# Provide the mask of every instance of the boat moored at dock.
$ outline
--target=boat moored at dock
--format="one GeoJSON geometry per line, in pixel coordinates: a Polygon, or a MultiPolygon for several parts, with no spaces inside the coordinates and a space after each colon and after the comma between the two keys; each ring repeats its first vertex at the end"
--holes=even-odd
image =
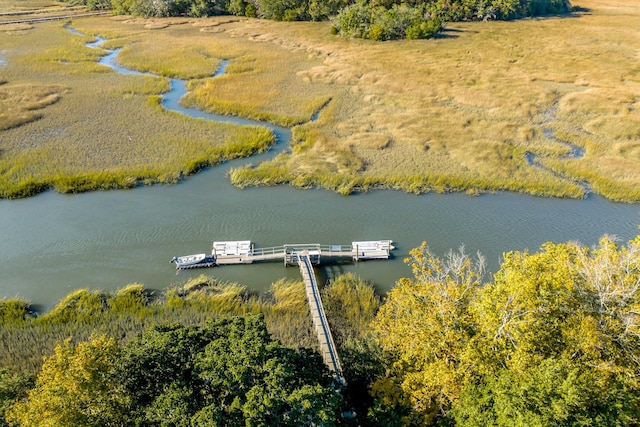
{"type": "Polygon", "coordinates": [[[355,241],[348,245],[295,244],[287,244],[280,246],[261,248],[255,248],[251,241],[247,240],[240,241],[217,241],[213,242],[211,255],[201,254],[176,257],[171,260],[176,264],[176,269],[181,269],[205,267],[211,267],[215,265],[248,264],[256,262],[283,261],[285,265],[295,265],[298,261],[298,254],[303,253],[308,256],[313,264],[320,264],[322,260],[348,260],[359,261],[364,260],[389,259],[391,251],[395,248],[390,240],[355,241]]]}
{"type": "Polygon", "coordinates": [[[215,263],[215,258],[212,256],[208,256],[204,253],[198,254],[176,257],[171,258],[171,262],[176,264],[176,269],[188,269],[195,268],[212,267],[215,263]]]}

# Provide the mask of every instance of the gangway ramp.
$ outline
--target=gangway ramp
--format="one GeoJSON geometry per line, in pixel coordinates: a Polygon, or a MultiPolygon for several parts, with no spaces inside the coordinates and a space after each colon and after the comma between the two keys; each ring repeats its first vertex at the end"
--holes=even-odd
{"type": "Polygon", "coordinates": [[[333,374],[336,381],[340,386],[345,384],[341,366],[336,348],[321,300],[310,256],[305,250],[296,254],[298,263],[303,280],[305,284],[305,289],[309,304],[311,315],[318,339],[323,360],[325,364],[333,374]]]}

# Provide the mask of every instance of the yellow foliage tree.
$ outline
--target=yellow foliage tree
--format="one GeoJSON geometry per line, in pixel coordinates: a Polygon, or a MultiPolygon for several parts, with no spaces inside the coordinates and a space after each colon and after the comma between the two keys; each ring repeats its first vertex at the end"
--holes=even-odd
{"type": "Polygon", "coordinates": [[[479,255],[475,262],[466,254],[462,246],[457,252],[450,251],[443,261],[431,252],[427,244],[423,244],[410,252],[410,258],[405,260],[411,267],[414,279],[401,279],[388,295],[373,324],[373,328],[383,349],[391,355],[394,362],[389,376],[379,381],[373,389],[381,391],[393,389],[397,382],[421,418],[421,422],[430,422],[434,416],[457,400],[468,375],[466,350],[473,335],[475,327],[469,309],[471,303],[481,285],[484,272],[484,259],[479,255]]]}
{"type": "Polygon", "coordinates": [[[36,380],[35,387],[29,391],[27,399],[14,405],[9,411],[7,418],[10,423],[24,427],[48,426],[53,427],[80,427],[101,426],[106,427],[123,425],[126,402],[121,388],[112,375],[121,349],[114,339],[101,336],[74,346],[69,341],[56,345],[53,355],[45,359],[42,369],[36,380]]]}
{"type": "Polygon", "coordinates": [[[373,324],[380,344],[390,360],[387,376],[374,386],[384,405],[390,408],[410,402],[410,411],[418,417],[405,418],[406,423],[427,424],[440,415],[463,425],[548,425],[553,422],[568,425],[606,425],[637,424],[640,420],[640,237],[621,247],[612,238],[604,237],[596,248],[587,248],[575,243],[544,244],[538,253],[518,252],[506,253],[500,269],[490,283],[482,284],[482,262],[475,262],[462,251],[450,252],[443,261],[434,256],[425,244],[412,251],[409,259],[414,279],[401,279],[388,295],[373,324]]]}

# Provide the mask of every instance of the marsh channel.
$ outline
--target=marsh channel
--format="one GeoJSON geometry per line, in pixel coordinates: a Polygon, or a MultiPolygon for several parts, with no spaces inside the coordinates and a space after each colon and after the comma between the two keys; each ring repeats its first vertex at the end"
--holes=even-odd
{"type": "MultiPolygon", "coordinates": [[[[278,142],[269,152],[246,159],[235,160],[203,171],[176,185],[141,187],[131,190],[105,191],[66,195],[50,191],[28,199],[0,201],[0,222],[3,228],[0,243],[0,297],[22,297],[46,310],[74,289],[86,288],[112,291],[131,283],[143,283],[147,288],[159,291],[203,273],[223,280],[241,283],[256,291],[263,291],[280,278],[300,279],[298,269],[275,263],[227,266],[176,272],[170,260],[173,256],[210,252],[212,241],[251,240],[258,247],[300,243],[349,244],[353,241],[391,239],[396,245],[392,260],[324,265],[315,271],[322,283],[344,272],[352,272],[373,283],[382,294],[388,291],[400,277],[410,277],[411,271],[403,261],[411,249],[425,241],[438,256],[464,245],[468,253],[480,252],[486,257],[489,274],[498,270],[503,252],[527,249],[534,253],[545,242],[577,241],[588,246],[595,245],[604,234],[615,235],[623,242],[637,236],[640,222],[640,205],[612,203],[594,194],[582,200],[542,198],[510,193],[469,196],[463,193],[412,195],[390,189],[346,196],[322,190],[301,190],[285,186],[239,189],[232,186],[227,175],[230,168],[266,160],[288,147],[291,136],[290,130],[268,124],[210,114],[180,106],[178,102],[186,90],[184,81],[172,80],[170,92],[164,95],[163,107],[191,116],[211,120],[223,120],[245,125],[267,126],[276,134],[278,142]]],[[[116,65],[117,50],[100,60],[120,72],[131,72],[116,65]]]]}

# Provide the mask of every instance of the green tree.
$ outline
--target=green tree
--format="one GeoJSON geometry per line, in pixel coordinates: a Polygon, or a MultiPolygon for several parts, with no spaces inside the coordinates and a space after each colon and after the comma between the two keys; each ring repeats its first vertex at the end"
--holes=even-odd
{"type": "Polygon", "coordinates": [[[328,423],[327,416],[333,421],[340,420],[341,397],[331,388],[331,378],[319,355],[307,350],[299,351],[283,347],[269,336],[262,315],[211,320],[202,326],[186,326],[174,325],[152,328],[127,344],[120,359],[118,376],[131,400],[130,418],[133,424],[155,426],[190,426],[195,427],[225,425],[303,425],[301,416],[308,420],[309,424],[328,423]]]}
{"type": "MultiPolygon", "coordinates": [[[[178,405],[183,399],[179,395],[186,388],[190,390],[195,400],[199,395],[198,384],[194,379],[193,371],[196,358],[212,337],[210,331],[194,326],[169,325],[154,327],[144,332],[126,345],[120,358],[119,368],[117,373],[132,402],[132,418],[143,420],[148,416],[153,420],[159,420],[164,410],[167,414],[175,409],[167,405],[172,402],[178,405]]],[[[193,412],[200,404],[194,401],[193,412]]]]}
{"type": "Polygon", "coordinates": [[[262,317],[252,316],[244,318],[235,318],[217,325],[224,332],[216,339],[211,341],[197,360],[197,376],[205,385],[202,392],[207,404],[195,418],[200,422],[205,421],[209,415],[230,425],[242,420],[248,425],[311,425],[315,423],[325,423],[329,413],[332,421],[338,420],[341,403],[340,396],[330,387],[331,379],[318,354],[305,351],[300,352],[285,348],[269,337],[262,317]],[[307,422],[299,424],[301,417],[309,418],[307,422]],[[299,405],[309,405],[309,411],[299,405]],[[319,405],[323,407],[323,411],[315,410],[319,405]],[[306,396],[304,401],[301,396],[306,396]]]}
{"type": "Polygon", "coordinates": [[[638,421],[628,414],[632,406],[637,403],[637,398],[631,397],[621,381],[608,381],[604,384],[598,373],[586,367],[576,365],[567,360],[552,358],[546,358],[539,365],[530,367],[526,372],[517,372],[505,369],[500,370],[497,376],[488,376],[479,384],[470,384],[465,388],[457,405],[452,409],[451,414],[457,425],[484,427],[490,425],[499,427],[522,426],[617,426],[638,421]]]}
{"type": "Polygon", "coordinates": [[[380,5],[376,2],[361,1],[345,7],[332,19],[335,30],[344,36],[350,36],[366,38],[378,41],[409,38],[407,39],[430,38],[442,29],[442,22],[437,14],[431,15],[423,5],[410,6],[404,3],[387,5],[380,5]]]}
{"type": "Polygon", "coordinates": [[[258,6],[258,16],[268,19],[278,20],[279,21],[306,20],[308,9],[308,2],[303,0],[257,0],[258,6]]]}
{"type": "Polygon", "coordinates": [[[95,426],[121,426],[128,403],[127,399],[120,384],[115,380],[113,373],[121,350],[113,339],[102,336],[74,347],[68,341],[57,345],[52,356],[46,359],[36,380],[35,387],[29,391],[26,400],[18,402],[8,411],[8,420],[23,427],[36,426],[84,427],[95,426]]]}

